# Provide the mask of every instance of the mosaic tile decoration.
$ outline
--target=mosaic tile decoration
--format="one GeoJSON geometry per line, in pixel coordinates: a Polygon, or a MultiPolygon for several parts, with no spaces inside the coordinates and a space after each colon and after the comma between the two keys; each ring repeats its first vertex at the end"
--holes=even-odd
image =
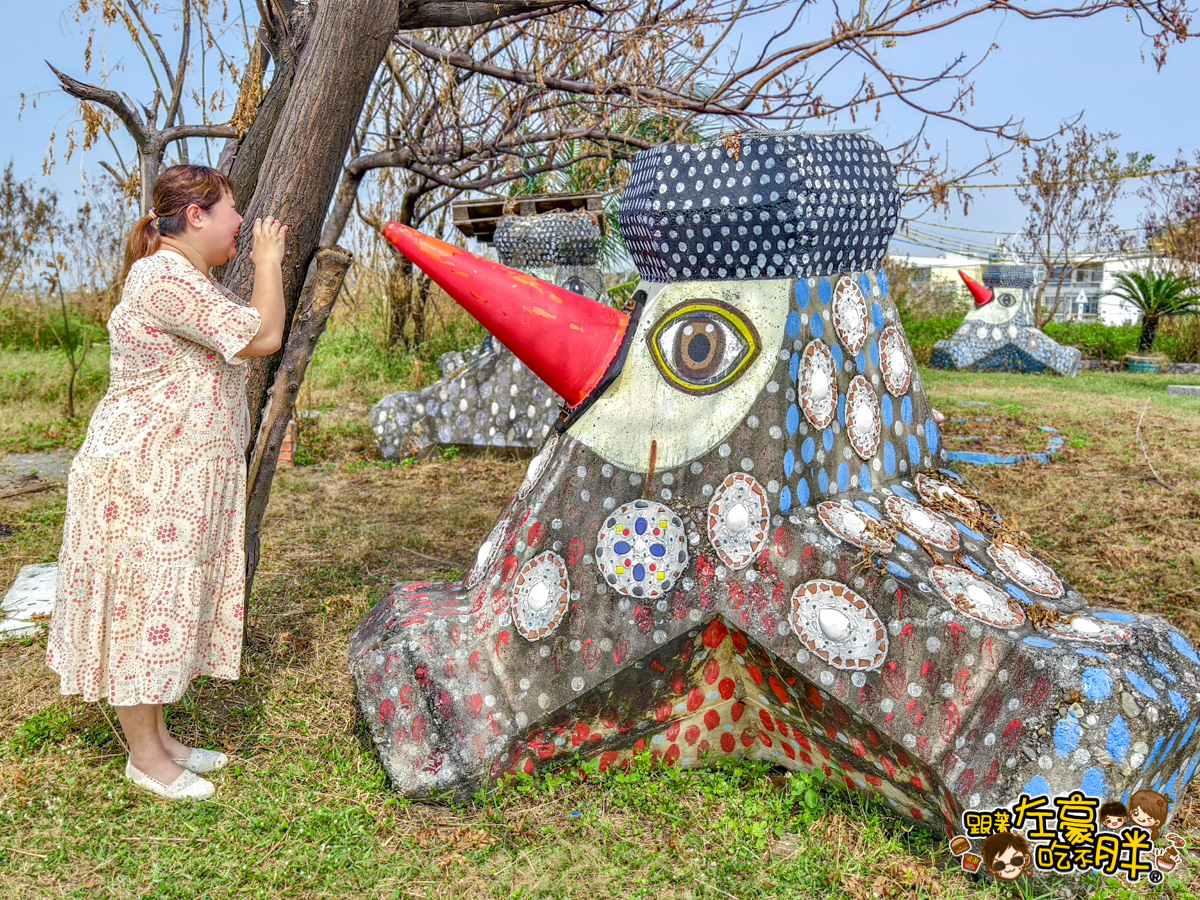
{"type": "MultiPolygon", "coordinates": [[[[715,241],[685,222],[675,247],[645,249],[640,256],[648,297],[616,380],[533,460],[517,495],[504,506],[463,582],[401,584],[375,605],[350,638],[350,665],[360,705],[389,777],[401,795],[416,798],[451,792],[462,797],[495,780],[593,759],[606,771],[646,752],[668,765],[692,766],[718,757],[750,757],[797,771],[821,771],[829,784],[869,794],[902,815],[949,833],[965,809],[996,809],[1024,793],[1121,798],[1142,787],[1179,796],[1200,767],[1200,654],[1164,619],[1095,607],[1048,566],[951,470],[919,370],[909,365],[906,390],[890,390],[884,365],[913,359],[883,270],[844,271],[853,231],[861,208],[892,209],[893,183],[839,211],[808,247],[808,269],[786,277],[720,277],[715,241]],[[654,352],[655,340],[699,302],[752,329],[759,353],[717,390],[681,391],[695,357],[654,352]],[[853,447],[851,385],[862,378],[878,404],[878,443],[853,447]],[[867,309],[864,341],[835,322],[834,298],[843,277],[855,283],[867,309]],[[848,524],[852,513],[865,533],[891,541],[871,547],[848,524]],[[560,608],[567,608],[552,628],[533,613],[560,608]],[[546,560],[560,560],[566,580],[553,581],[546,560]],[[544,592],[530,587],[531,571],[546,572],[544,592]],[[811,383],[818,366],[829,384],[811,383]]],[[[754,226],[757,208],[743,189],[711,187],[722,162],[758,162],[758,172],[808,177],[835,139],[779,138],[705,145],[686,163],[665,147],[638,157],[637,208],[651,214],[650,197],[720,212],[718,227],[745,204],[754,226]],[[714,166],[714,176],[682,176],[691,166],[714,166]]],[[[794,240],[810,233],[802,203],[779,203],[794,240]]],[[[855,135],[854,146],[882,154],[866,137],[855,135]]],[[[737,363],[730,343],[719,362],[737,363]]]]}
{"type": "Polygon", "coordinates": [[[1036,327],[1032,297],[1034,270],[1029,266],[991,264],[984,268],[983,284],[994,291],[993,301],[969,310],[962,324],[952,337],[936,343],[931,360],[932,367],[953,370],[988,371],[1034,374],[1055,373],[1067,376],[1078,375],[1081,359],[1079,348],[1062,346],[1036,327]]]}

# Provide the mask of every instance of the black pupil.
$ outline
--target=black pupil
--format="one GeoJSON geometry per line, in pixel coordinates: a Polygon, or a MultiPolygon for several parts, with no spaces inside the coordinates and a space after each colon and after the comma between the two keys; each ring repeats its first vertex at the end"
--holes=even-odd
{"type": "Polygon", "coordinates": [[[688,344],[688,354],[695,363],[702,363],[707,359],[710,353],[710,340],[705,336],[701,334],[694,336],[688,344]]]}

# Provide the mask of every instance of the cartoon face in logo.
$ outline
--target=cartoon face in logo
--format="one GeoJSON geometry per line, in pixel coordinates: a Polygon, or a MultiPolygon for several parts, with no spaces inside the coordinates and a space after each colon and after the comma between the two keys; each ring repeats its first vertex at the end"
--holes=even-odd
{"type": "Polygon", "coordinates": [[[1108,831],[1117,831],[1123,827],[1128,820],[1128,812],[1124,804],[1119,801],[1110,801],[1103,804],[1098,811],[1102,828],[1108,831]]]}
{"type": "Polygon", "coordinates": [[[1136,791],[1131,797],[1129,804],[1129,816],[1132,823],[1148,830],[1152,841],[1157,841],[1162,826],[1166,819],[1172,798],[1150,790],[1136,791]]]}
{"type": "Polygon", "coordinates": [[[986,868],[999,879],[1005,881],[1012,881],[1024,872],[1032,863],[1032,855],[1024,838],[1020,835],[1013,832],[997,832],[987,837],[983,844],[981,851],[986,868]]]}

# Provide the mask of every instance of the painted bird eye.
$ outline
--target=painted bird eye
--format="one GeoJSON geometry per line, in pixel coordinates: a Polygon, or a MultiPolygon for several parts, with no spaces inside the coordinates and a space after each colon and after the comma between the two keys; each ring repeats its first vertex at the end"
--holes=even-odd
{"type": "Polygon", "coordinates": [[[718,300],[694,300],[680,305],[667,312],[651,330],[648,336],[649,349],[662,375],[673,387],[690,394],[707,394],[720,390],[737,379],[757,356],[761,344],[756,328],[735,308],[718,300]]]}

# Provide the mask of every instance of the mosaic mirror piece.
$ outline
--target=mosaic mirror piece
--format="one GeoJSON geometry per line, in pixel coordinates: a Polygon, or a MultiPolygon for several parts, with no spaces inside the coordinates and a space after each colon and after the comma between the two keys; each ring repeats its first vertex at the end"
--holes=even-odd
{"type": "Polygon", "coordinates": [[[832,356],[827,346],[821,340],[812,340],[804,350],[801,366],[800,385],[801,406],[805,416],[812,425],[818,428],[825,428],[833,421],[837,404],[837,377],[832,356]]]}
{"type": "Polygon", "coordinates": [[[792,597],[791,625],[804,646],[821,659],[837,669],[868,671],[879,668],[887,657],[888,637],[883,623],[867,602],[844,584],[818,580],[807,583],[796,589],[792,597]]]}
{"type": "Polygon", "coordinates": [[[978,501],[969,496],[950,480],[920,472],[916,478],[916,488],[924,503],[944,505],[951,513],[975,516],[979,515],[981,511],[978,501]]]}
{"type": "Polygon", "coordinates": [[[1015,581],[1023,588],[1040,596],[1052,598],[1062,597],[1064,590],[1062,582],[1049,566],[1023,549],[1004,542],[991,544],[987,549],[988,554],[1004,574],[1015,581]]]}
{"type": "Polygon", "coordinates": [[[565,562],[557,555],[549,550],[530,559],[523,565],[514,582],[511,605],[515,627],[521,636],[532,642],[551,634],[559,625],[568,609],[570,597],[570,586],[565,562]]]}
{"type": "Polygon", "coordinates": [[[688,563],[687,542],[682,521],[669,507],[653,501],[639,500],[619,506],[605,521],[596,538],[596,562],[605,581],[619,593],[640,598],[653,599],[670,590],[688,563]]]}
{"type": "Polygon", "coordinates": [[[871,550],[886,551],[892,549],[892,542],[875,518],[861,511],[846,501],[825,501],[817,505],[818,517],[823,525],[832,533],[855,546],[871,550]]]}
{"type": "Polygon", "coordinates": [[[833,318],[838,336],[845,348],[853,355],[857,354],[864,346],[867,336],[867,308],[860,289],[851,278],[843,277],[838,283],[834,293],[833,318]]]}
{"type": "Polygon", "coordinates": [[[879,340],[880,368],[886,389],[893,397],[899,397],[907,392],[911,383],[913,369],[900,332],[895,326],[888,326],[881,332],[879,340]]]}
{"type": "Polygon", "coordinates": [[[1024,614],[1015,600],[974,572],[953,566],[940,565],[933,568],[930,573],[939,591],[956,609],[972,618],[998,628],[1010,628],[1020,625],[1024,620],[1024,614]]]}
{"type": "Polygon", "coordinates": [[[710,542],[721,561],[732,569],[742,569],[751,563],[764,545],[770,520],[770,513],[765,490],[753,477],[736,471],[725,478],[708,508],[707,530],[710,542]]]}
{"type": "Polygon", "coordinates": [[[950,522],[938,513],[913,502],[897,496],[889,496],[884,503],[888,517],[905,533],[929,543],[934,547],[952,551],[957,549],[959,545],[958,532],[950,522]]]}
{"type": "Polygon", "coordinates": [[[1046,631],[1057,638],[1066,640],[1092,642],[1103,644],[1125,644],[1131,640],[1131,631],[1117,622],[1107,621],[1084,615],[1076,615],[1064,623],[1053,623],[1046,626],[1046,631]]]}
{"type": "Polygon", "coordinates": [[[880,403],[870,383],[861,375],[857,375],[851,381],[846,397],[846,427],[851,445],[857,455],[866,460],[872,460],[878,448],[881,430],[880,403]]]}

